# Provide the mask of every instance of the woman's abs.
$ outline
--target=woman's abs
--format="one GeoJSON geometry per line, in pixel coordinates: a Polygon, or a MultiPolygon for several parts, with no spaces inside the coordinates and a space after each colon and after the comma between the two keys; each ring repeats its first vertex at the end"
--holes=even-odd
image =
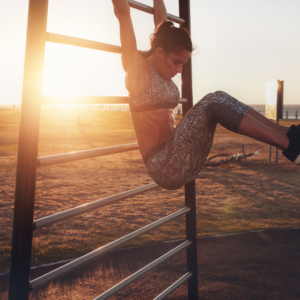
{"type": "Polygon", "coordinates": [[[173,114],[173,110],[169,109],[159,109],[157,110],[141,112],[133,112],[131,113],[137,139],[139,145],[139,149],[143,158],[149,150],[156,146],[167,142],[172,133],[175,128],[175,122],[173,114]]]}

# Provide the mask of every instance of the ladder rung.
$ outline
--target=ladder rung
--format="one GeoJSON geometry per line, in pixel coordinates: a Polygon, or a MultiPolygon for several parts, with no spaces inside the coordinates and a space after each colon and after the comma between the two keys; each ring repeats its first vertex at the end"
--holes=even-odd
{"type": "Polygon", "coordinates": [[[50,226],[57,223],[74,217],[99,208],[125,199],[131,197],[142,194],[153,189],[158,187],[157,183],[152,183],[146,185],[117,194],[101,199],[72,208],[55,214],[38,219],[33,221],[33,230],[37,230],[47,226],[50,226]]]}
{"type": "Polygon", "coordinates": [[[170,294],[178,288],[190,278],[194,275],[193,274],[189,272],[188,272],[169,287],[159,295],[155,298],[152,300],[161,300],[168,296],[170,294]]]}
{"type": "MultiPolygon", "coordinates": [[[[75,97],[70,100],[66,100],[62,99],[58,96],[53,96],[43,95],[42,98],[42,105],[48,105],[69,104],[128,104],[129,100],[128,99],[130,98],[123,96],[125,97],[111,96],[85,96],[75,97]]],[[[185,98],[181,98],[180,101],[181,104],[187,103],[188,100],[185,98]]]]}
{"type": "Polygon", "coordinates": [[[144,267],[128,277],[119,283],[102,294],[94,299],[95,300],[105,300],[112,296],[125,287],[145,274],[154,268],[158,265],[176,254],[191,245],[191,241],[185,241],[185,242],[168,252],[149,264],[144,267]]]}
{"type": "Polygon", "coordinates": [[[109,147],[93,149],[73,152],[54,155],[42,157],[38,157],[37,160],[37,167],[43,167],[53,165],[85,159],[90,158],[92,158],[114,154],[130,151],[136,150],[140,149],[137,143],[132,143],[134,144],[128,144],[109,147]]]}
{"type": "Polygon", "coordinates": [[[34,290],[41,286],[62,276],[82,266],[103,255],[138,237],[146,233],[151,230],[156,228],[181,216],[188,213],[191,210],[188,206],[182,209],[164,217],[150,224],[143,227],[120,238],[87,254],[75,260],[52,271],[38,278],[31,281],[29,290],[34,290]]]}
{"type": "Polygon", "coordinates": [[[122,53],[122,48],[119,46],[103,43],[89,40],[72,37],[58,34],[52,33],[47,32],[46,37],[46,41],[49,42],[62,44],[75,46],[92,49],[110,52],[115,53],[122,53]]]}
{"type": "Polygon", "coordinates": [[[42,105],[48,105],[69,104],[128,104],[128,97],[108,96],[81,96],[72,98],[67,100],[63,99],[60,98],[60,96],[42,95],[42,105]]]}

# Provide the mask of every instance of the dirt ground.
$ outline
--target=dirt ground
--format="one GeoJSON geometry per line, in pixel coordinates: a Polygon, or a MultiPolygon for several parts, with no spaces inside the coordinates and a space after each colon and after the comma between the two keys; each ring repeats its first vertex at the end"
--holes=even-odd
{"type": "MultiPolygon", "coordinates": [[[[204,166],[196,180],[197,200],[197,228],[199,236],[248,231],[258,229],[300,227],[300,213],[299,188],[300,170],[279,154],[279,167],[268,166],[269,146],[218,127],[210,155],[221,153],[237,153],[241,151],[241,146],[245,145],[246,152],[260,151],[260,156],[248,158],[248,165],[236,162],[218,167],[204,166]]],[[[174,191],[166,191],[158,189],[85,214],[34,232],[32,262],[32,266],[79,256],[184,207],[184,188],[174,191]]],[[[95,200],[131,189],[152,182],[147,173],[138,151],[130,152],[57,165],[38,169],[35,209],[35,219],[95,200]]],[[[39,156],[43,156],[121,144],[127,144],[136,142],[135,136],[129,113],[123,112],[73,111],[58,111],[42,111],[40,133],[39,156]]],[[[0,245],[0,273],[9,270],[12,228],[17,152],[19,111],[0,110],[0,207],[0,224],[1,228],[0,245]]],[[[184,217],[161,227],[124,246],[148,244],[185,237],[184,217]]],[[[275,158],[273,149],[273,164],[275,158]]],[[[286,123],[289,127],[291,122],[286,123]]]]}
{"type": "MultiPolygon", "coordinates": [[[[200,300],[222,300],[226,299],[243,300],[263,299],[282,300],[296,300],[300,298],[299,271],[300,259],[299,255],[300,239],[299,230],[289,230],[264,231],[227,236],[219,236],[199,238],[197,242],[198,266],[198,292],[200,300]]],[[[86,300],[93,299],[124,279],[174,248],[184,241],[173,242],[112,252],[41,288],[31,293],[29,299],[34,300],[44,299],[51,300],[86,300]]],[[[148,300],[155,297],[186,273],[186,251],[183,250],[158,266],[114,295],[110,299],[148,300]]],[[[187,299],[187,282],[164,299],[183,300],[187,299]]],[[[31,273],[31,280],[36,278],[59,267],[62,264],[33,269],[31,273]]],[[[0,299],[7,299],[8,293],[8,276],[0,276],[0,299]]]]}

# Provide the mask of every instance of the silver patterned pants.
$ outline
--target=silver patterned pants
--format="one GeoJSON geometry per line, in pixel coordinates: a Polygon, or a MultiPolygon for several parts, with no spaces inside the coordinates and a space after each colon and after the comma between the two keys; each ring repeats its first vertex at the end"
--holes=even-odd
{"type": "Polygon", "coordinates": [[[151,178],[161,187],[170,190],[175,190],[194,180],[200,171],[210,151],[213,141],[216,126],[219,122],[223,127],[237,133],[241,121],[251,108],[222,91],[208,94],[196,104],[184,117],[173,132],[168,142],[152,149],[147,153],[144,160],[148,172],[151,178]]]}

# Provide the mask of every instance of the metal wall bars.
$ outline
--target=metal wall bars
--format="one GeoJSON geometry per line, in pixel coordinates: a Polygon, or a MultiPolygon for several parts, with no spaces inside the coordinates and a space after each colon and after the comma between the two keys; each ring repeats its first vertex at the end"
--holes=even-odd
{"type": "Polygon", "coordinates": [[[132,143],[134,144],[129,144],[110,147],[100,148],[88,150],[73,152],[68,153],[49,156],[37,158],[37,167],[43,167],[57,164],[80,160],[84,159],[97,157],[114,154],[130,151],[134,150],[138,150],[139,148],[137,143],[132,143]]]}
{"type": "MultiPolygon", "coordinates": [[[[48,0],[29,0],[28,20],[26,44],[25,60],[19,142],[16,187],[13,230],[9,296],[9,300],[28,300],[29,290],[34,289],[77,268],[135,238],[154,228],[185,214],[187,214],[186,221],[186,231],[187,241],[160,258],[127,279],[112,289],[116,290],[129,283],[157,264],[185,248],[187,249],[187,265],[188,273],[182,277],[154,299],[163,299],[188,279],[188,299],[198,299],[197,261],[196,220],[195,189],[195,181],[185,185],[185,208],[131,233],[123,237],[34,280],[28,285],[29,279],[33,226],[33,218],[37,164],[43,166],[80,159],[123,152],[138,149],[136,144],[118,146],[58,155],[49,157],[37,158],[37,151],[40,113],[42,104],[58,104],[48,96],[41,96],[42,90],[42,81],[45,47],[45,41],[59,43],[117,53],[121,53],[121,47],[107,44],[50,33],[46,33],[48,6],[48,0]]],[[[149,190],[158,186],[154,183],[145,186],[103,199],[75,208],[40,219],[35,221],[34,225],[36,229],[47,226],[87,211],[149,190]]],[[[182,74],[183,115],[193,106],[191,61],[189,61],[182,74]]],[[[180,17],[168,15],[168,19],[182,24],[186,29],[190,30],[190,0],[179,0],[180,17]]],[[[104,103],[128,103],[128,97],[79,97],[71,104],[82,103],[97,104],[104,103]]],[[[128,0],[130,7],[149,13],[153,13],[153,8],[132,0],[128,0]]]]}
{"type": "Polygon", "coordinates": [[[113,287],[94,299],[95,300],[103,300],[107,299],[128,285],[148,272],[157,266],[161,263],[170,258],[184,249],[185,249],[192,244],[190,243],[192,242],[186,241],[170,251],[157,259],[151,263],[141,269],[128,277],[113,287]]]}
{"type": "Polygon", "coordinates": [[[41,286],[54,280],[82,266],[101,256],[136,238],[149,231],[162,225],[183,215],[189,212],[191,209],[186,207],[163,218],[141,228],[116,240],[85,255],[46,274],[30,282],[30,290],[34,290],[41,286]]]}
{"type": "Polygon", "coordinates": [[[52,225],[70,218],[107,205],[123,200],[127,198],[142,194],[158,187],[157,183],[153,183],[140,187],[121,193],[117,194],[98,200],[88,203],[51,215],[38,219],[33,222],[33,230],[37,230],[44,227],[52,225]]]}

